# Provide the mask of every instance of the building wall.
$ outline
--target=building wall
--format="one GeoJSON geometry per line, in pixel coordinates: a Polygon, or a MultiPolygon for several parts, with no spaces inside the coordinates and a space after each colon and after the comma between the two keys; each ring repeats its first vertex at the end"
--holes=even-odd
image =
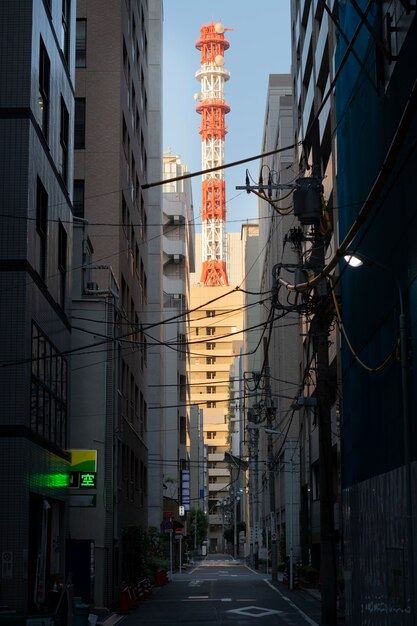
{"type": "Polygon", "coordinates": [[[61,49],[61,12],[56,4],[49,13],[43,3],[27,2],[23,4],[2,3],[0,7],[0,78],[2,85],[0,97],[0,174],[2,182],[0,193],[0,345],[4,367],[0,371],[0,496],[2,504],[0,512],[0,551],[9,557],[10,566],[2,577],[2,602],[16,612],[36,611],[40,607],[50,607],[50,599],[43,593],[54,576],[65,578],[66,501],[69,481],[68,431],[68,361],[66,355],[70,346],[69,318],[70,310],[72,227],[71,203],[72,156],[75,20],[75,2],[69,2],[68,41],[65,57],[61,49]],[[66,107],[68,127],[65,166],[61,166],[60,132],[61,106],[66,107]],[[41,542],[42,517],[45,521],[45,574],[36,578],[36,564],[41,542]],[[40,61],[42,45],[46,70],[43,83],[43,118],[39,88],[41,69],[40,61]],[[39,203],[40,184],[44,191],[44,201],[39,203]],[[36,605],[34,601],[35,584],[38,594],[36,605]],[[46,550],[52,550],[50,559],[46,559],[46,550]],[[36,209],[43,206],[42,217],[36,209]]]}
{"type": "MultiPolygon", "coordinates": [[[[233,290],[229,287],[204,287],[198,283],[201,273],[201,254],[199,250],[202,235],[196,234],[196,255],[195,274],[191,274],[190,307],[190,327],[188,337],[188,346],[190,361],[190,402],[198,405],[203,411],[203,433],[220,431],[220,439],[212,447],[205,436],[204,442],[210,448],[218,448],[218,452],[208,451],[207,461],[209,486],[211,485],[208,496],[209,530],[209,549],[220,551],[223,546],[221,509],[217,509],[217,503],[229,495],[230,477],[230,470],[224,459],[224,452],[230,449],[230,441],[225,439],[225,433],[229,433],[229,403],[230,369],[235,356],[239,353],[243,339],[243,307],[244,297],[242,292],[233,290]]],[[[228,277],[235,276],[240,282],[243,278],[238,261],[243,265],[243,248],[239,233],[237,237],[228,238],[230,258],[235,259],[228,277]]]]}
{"type": "MultiPolygon", "coordinates": [[[[303,144],[296,149],[295,162],[299,176],[317,176],[322,180],[324,198],[332,228],[323,240],[326,258],[330,258],[338,244],[338,199],[337,192],[335,94],[333,89],[322,108],[324,101],[334,76],[334,64],[336,39],[334,25],[322,3],[315,0],[293,0],[291,7],[292,33],[292,64],[294,111],[294,143],[303,140],[303,144]]],[[[320,568],[321,555],[320,526],[320,500],[315,484],[320,463],[319,452],[319,434],[315,410],[305,407],[300,411],[300,500],[301,558],[303,563],[311,563],[316,568],[320,568]]],[[[330,364],[328,369],[331,410],[331,446],[333,450],[333,464],[329,471],[335,486],[340,484],[340,445],[339,402],[337,392],[337,383],[339,375],[339,360],[340,339],[336,327],[330,327],[328,360],[330,364]]],[[[310,325],[304,316],[302,321],[299,363],[302,380],[302,394],[308,397],[315,394],[316,384],[316,353],[311,338],[310,325]]],[[[336,540],[332,550],[339,549],[340,511],[340,494],[337,486],[334,495],[334,523],[336,540]]],[[[307,241],[303,246],[303,254],[308,258],[310,245],[307,241]]],[[[335,579],[338,573],[332,572],[331,577],[335,579]]],[[[308,235],[309,226],[302,229],[308,235]]],[[[337,557],[333,556],[333,563],[337,563],[337,557]]]]}
{"type": "MultiPolygon", "coordinates": [[[[276,535],[285,546],[285,553],[278,556],[282,560],[289,554],[291,542],[295,561],[300,560],[299,504],[300,480],[298,446],[300,432],[299,413],[291,410],[291,405],[299,390],[299,356],[297,348],[299,340],[299,315],[296,310],[287,312],[282,308],[289,305],[287,294],[281,290],[272,309],[273,321],[269,342],[262,349],[263,359],[267,348],[269,370],[264,373],[265,383],[269,385],[269,402],[273,404],[274,412],[265,424],[278,432],[288,434],[268,436],[260,429],[259,446],[261,458],[267,460],[269,443],[274,470],[274,481],[263,472],[263,482],[267,481],[267,488],[263,490],[260,515],[262,525],[270,528],[271,498],[270,489],[274,489],[276,535]]],[[[285,210],[292,204],[291,188],[275,191],[276,204],[283,213],[279,213],[268,203],[260,198],[258,206],[260,228],[259,247],[260,260],[259,267],[261,291],[275,293],[276,269],[279,263],[285,264],[280,274],[290,281],[293,275],[291,266],[299,261],[294,251],[283,242],[294,224],[294,214],[285,210]],[[289,270],[284,267],[289,263],[289,270]]],[[[293,103],[291,74],[269,76],[262,148],[263,153],[291,145],[293,134],[293,103]]],[[[274,180],[283,185],[292,185],[297,175],[297,167],[294,163],[294,152],[290,148],[262,160],[263,171],[270,170],[274,180]]],[[[261,308],[261,320],[269,330],[271,307],[269,301],[267,306],[261,308]]]]}
{"type": "MultiPolygon", "coordinates": [[[[338,158],[339,202],[345,209],[339,213],[341,240],[357,218],[366,197],[372,196],[373,207],[357,236],[350,244],[350,249],[372,260],[356,270],[344,265],[342,276],[342,314],[347,336],[364,363],[377,371],[369,372],[354,359],[346,343],[342,345],[343,367],[343,447],[342,488],[345,550],[344,555],[347,624],[414,623],[416,589],[411,588],[411,567],[415,580],[416,542],[415,511],[416,436],[414,427],[416,412],[414,393],[416,387],[415,368],[410,366],[414,359],[416,343],[415,323],[416,227],[413,177],[417,160],[411,143],[416,131],[415,102],[410,117],[410,94],[415,92],[416,73],[413,62],[416,54],[417,22],[415,11],[407,11],[402,2],[382,3],[369,18],[370,25],[391,24],[393,30],[381,29],[382,49],[391,49],[395,58],[384,58],[367,31],[362,32],[357,49],[366,61],[365,69],[375,80],[377,91],[350,57],[341,75],[337,101],[339,153],[338,158]],[[384,367],[378,368],[398,343],[402,299],[406,324],[406,357],[390,358],[384,367]],[[370,193],[376,179],[382,183],[370,193]]],[[[340,7],[341,25],[350,38],[357,27],[358,18],[349,6],[340,7]]],[[[337,51],[337,68],[346,50],[341,41],[337,51]]]]}
{"type": "MultiPolygon", "coordinates": [[[[130,526],[148,526],[148,433],[153,415],[159,411],[159,394],[147,384],[150,378],[156,385],[162,381],[162,363],[159,346],[161,341],[162,279],[161,253],[162,237],[162,205],[160,188],[147,192],[141,188],[144,183],[161,177],[161,2],[154,0],[132,3],[105,3],[81,0],[77,8],[77,19],[86,21],[85,58],[77,58],[76,81],[76,99],[85,100],[85,119],[78,118],[78,130],[85,140],[75,150],[75,181],[84,183],[84,198],[75,207],[76,216],[88,219],[88,234],[94,251],[93,264],[89,272],[89,282],[100,291],[108,290],[108,274],[102,268],[110,269],[120,290],[117,303],[119,347],[117,367],[112,382],[114,396],[108,396],[105,409],[106,420],[115,397],[118,406],[112,424],[114,442],[107,441],[107,460],[113,473],[116,508],[112,519],[101,518],[97,525],[96,562],[101,564],[100,541],[104,531],[108,562],[106,589],[97,597],[107,597],[110,606],[116,600],[124,572],[124,550],[122,531],[130,526]],[[146,332],[146,323],[157,324],[151,332],[146,332]]],[[[100,431],[104,414],[97,411],[95,427],[100,431]]],[[[86,529],[75,525],[78,538],[85,538],[86,529]]],[[[162,484],[158,490],[162,502],[162,484]]],[[[85,376],[92,374],[86,367],[85,376]]]]}
{"type": "MultiPolygon", "coordinates": [[[[149,439],[150,453],[152,460],[150,470],[150,479],[155,488],[150,495],[150,524],[159,528],[163,518],[163,499],[169,500],[168,509],[178,515],[178,506],[181,502],[181,469],[188,468],[190,425],[190,409],[187,382],[187,356],[184,344],[188,322],[189,269],[194,253],[192,245],[193,225],[193,210],[191,185],[188,180],[165,185],[163,191],[162,278],[163,300],[162,348],[158,347],[161,357],[163,372],[163,385],[151,386],[154,394],[162,406],[161,410],[151,413],[154,417],[149,439]]],[[[177,156],[166,154],[163,158],[163,175],[165,179],[176,177],[186,172],[187,168],[177,156]]]]}

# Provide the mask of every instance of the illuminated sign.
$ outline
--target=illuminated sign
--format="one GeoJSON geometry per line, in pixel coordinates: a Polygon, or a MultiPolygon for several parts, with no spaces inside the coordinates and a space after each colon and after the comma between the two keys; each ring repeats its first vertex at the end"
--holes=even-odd
{"type": "Polygon", "coordinates": [[[96,473],[94,472],[80,472],[80,488],[96,488],[96,473]]]}
{"type": "Polygon", "coordinates": [[[74,449],[69,451],[71,454],[70,481],[70,488],[74,489],[97,488],[97,450],[78,449],[74,449]]]}

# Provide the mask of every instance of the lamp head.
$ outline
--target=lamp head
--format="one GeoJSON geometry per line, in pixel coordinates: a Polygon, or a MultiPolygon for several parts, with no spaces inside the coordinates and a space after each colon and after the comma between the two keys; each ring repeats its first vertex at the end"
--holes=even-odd
{"type": "Polygon", "coordinates": [[[363,265],[363,260],[356,254],[350,253],[348,253],[344,255],[344,259],[348,265],[349,265],[354,268],[359,267],[363,265]]]}

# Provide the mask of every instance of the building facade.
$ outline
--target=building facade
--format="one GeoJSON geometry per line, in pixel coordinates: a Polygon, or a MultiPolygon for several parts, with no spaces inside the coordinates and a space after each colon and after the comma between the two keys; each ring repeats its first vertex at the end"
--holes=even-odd
{"type": "Polygon", "coordinates": [[[282,290],[277,290],[277,274],[292,276],[298,260],[293,248],[285,243],[294,225],[294,217],[292,207],[292,193],[299,169],[294,163],[294,150],[285,148],[293,143],[293,110],[292,79],[290,74],[274,74],[269,76],[262,148],[262,153],[280,150],[275,154],[264,158],[261,163],[260,174],[268,172],[277,186],[272,195],[272,202],[268,197],[258,200],[259,234],[259,257],[260,291],[264,294],[272,293],[272,298],[260,310],[260,320],[265,326],[267,339],[262,347],[261,377],[259,394],[265,404],[265,412],[260,414],[259,452],[264,468],[261,478],[263,487],[260,505],[260,524],[269,536],[269,544],[273,551],[273,577],[278,563],[291,556],[294,565],[301,560],[300,539],[300,467],[299,458],[300,436],[300,413],[292,408],[300,389],[300,362],[298,346],[300,331],[300,317],[296,306],[291,307],[292,302],[282,290]],[[265,427],[273,432],[265,433],[265,427]]]}
{"type": "MultiPolygon", "coordinates": [[[[71,517],[71,539],[73,547],[91,542],[97,575],[93,601],[110,607],[118,597],[121,582],[127,575],[130,547],[125,540],[131,527],[148,528],[149,442],[149,422],[151,413],[160,402],[159,393],[149,386],[149,378],[157,385],[162,381],[162,360],[160,356],[162,296],[162,212],[161,189],[146,191],[141,188],[144,183],[161,177],[161,2],[152,0],[140,2],[103,3],[83,0],[77,4],[75,123],[74,214],[78,221],[85,224],[94,254],[92,261],[83,259],[88,279],[83,285],[82,304],[77,304],[85,318],[90,307],[92,319],[98,311],[107,316],[88,339],[104,342],[102,362],[109,358],[109,367],[103,374],[107,385],[104,392],[94,385],[98,364],[91,364],[87,353],[83,375],[92,393],[98,394],[88,430],[82,421],[91,409],[91,396],[87,393],[74,401],[74,430],[70,445],[97,450],[97,486],[105,482],[105,498],[103,506],[98,490],[96,508],[84,508],[82,525],[74,508],[71,517]],[[115,282],[117,297],[109,295],[109,276],[115,282]],[[103,295],[115,298],[107,303],[103,295]],[[93,304],[95,290],[98,303],[93,304]]],[[[77,356],[77,369],[82,367],[77,356]]]]}
{"type": "Polygon", "coordinates": [[[342,462],[342,487],[344,546],[344,570],[346,594],[346,618],[348,624],[416,624],[416,559],[417,555],[416,496],[416,367],[416,218],[413,181],[417,160],[415,150],[416,123],[416,91],[417,15],[415,2],[382,2],[369,14],[363,1],[359,3],[359,9],[339,3],[340,24],[349,39],[360,29],[356,51],[365,62],[360,67],[350,53],[343,68],[342,62],[347,52],[346,44],[339,40],[335,69],[341,69],[337,90],[338,162],[339,213],[340,242],[363,264],[355,269],[341,260],[341,299],[340,314],[347,340],[342,344],[342,462]],[[355,223],[360,225],[354,237],[351,228],[355,223]]]}
{"type": "MultiPolygon", "coordinates": [[[[163,518],[163,510],[173,512],[178,518],[178,507],[181,503],[181,470],[189,470],[190,428],[190,412],[191,412],[187,374],[188,357],[185,344],[189,319],[188,315],[189,301],[189,275],[194,269],[194,221],[191,184],[189,179],[165,184],[163,188],[163,235],[162,239],[163,269],[163,341],[161,349],[161,355],[163,366],[163,384],[155,387],[153,381],[149,384],[162,397],[162,410],[152,412],[152,428],[149,434],[150,448],[150,481],[154,487],[150,496],[149,519],[150,525],[159,528],[163,518]]],[[[187,168],[178,156],[166,154],[163,158],[163,177],[169,179],[186,174],[187,168]]]]}
{"type": "MultiPolygon", "coordinates": [[[[229,497],[230,477],[230,469],[223,453],[230,450],[230,369],[235,356],[239,354],[243,339],[243,293],[227,287],[202,286],[199,281],[201,274],[201,234],[196,234],[196,254],[195,273],[191,275],[190,320],[190,329],[188,337],[188,348],[190,359],[190,403],[198,405],[203,414],[204,441],[207,446],[208,500],[209,530],[209,550],[214,551],[221,551],[224,546],[223,532],[224,528],[224,501],[229,497]]],[[[233,250],[231,259],[239,258],[240,263],[231,263],[227,267],[229,281],[234,277],[236,286],[242,282],[243,249],[239,233],[232,233],[227,235],[229,251],[233,250]]]]}
{"type": "Polygon", "coordinates": [[[0,372],[0,457],[1,477],[0,548],[5,566],[2,571],[2,603],[17,612],[51,611],[54,605],[49,591],[57,580],[65,580],[65,541],[67,534],[67,500],[69,481],[69,368],[71,303],[72,203],[74,92],[75,1],[62,2],[3,2],[0,7],[1,92],[0,97],[0,169],[2,184],[0,195],[1,230],[0,261],[0,341],[2,357],[0,372]]]}

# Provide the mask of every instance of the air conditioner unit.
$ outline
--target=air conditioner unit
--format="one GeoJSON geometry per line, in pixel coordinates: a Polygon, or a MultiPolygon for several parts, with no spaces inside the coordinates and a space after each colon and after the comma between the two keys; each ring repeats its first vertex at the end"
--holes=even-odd
{"type": "Polygon", "coordinates": [[[89,291],[98,291],[99,287],[97,282],[87,282],[86,289],[89,291]]]}
{"type": "Polygon", "coordinates": [[[54,624],[54,620],[49,617],[44,617],[40,616],[39,618],[30,618],[26,620],[26,626],[53,626],[54,624]]]}

